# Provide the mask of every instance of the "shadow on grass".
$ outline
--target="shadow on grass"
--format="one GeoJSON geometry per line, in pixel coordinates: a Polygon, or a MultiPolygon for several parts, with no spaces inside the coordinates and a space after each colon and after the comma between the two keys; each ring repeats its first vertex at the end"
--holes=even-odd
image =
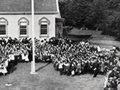
{"type": "Polygon", "coordinates": [[[50,64],[51,63],[48,63],[43,66],[39,67],[36,71],[37,73],[39,71],[50,64]]]}
{"type": "Polygon", "coordinates": [[[14,67],[11,69],[10,70],[8,73],[9,74],[13,73],[16,69],[17,71],[17,67],[14,67]]]}

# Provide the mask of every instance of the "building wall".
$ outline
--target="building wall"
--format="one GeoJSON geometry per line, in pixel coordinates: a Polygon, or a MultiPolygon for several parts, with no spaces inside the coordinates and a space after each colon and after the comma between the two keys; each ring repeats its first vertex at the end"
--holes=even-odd
{"type": "MultiPolygon", "coordinates": [[[[55,15],[53,14],[49,15],[51,14],[47,14],[45,15],[35,15],[35,29],[34,34],[35,32],[35,37],[40,38],[49,38],[55,36],[55,15]],[[49,32],[48,37],[40,37],[40,29],[39,20],[44,17],[47,18],[50,22],[49,28],[49,32]]],[[[31,15],[0,15],[0,19],[2,17],[6,19],[8,21],[8,25],[7,30],[8,30],[7,33],[8,38],[9,37],[16,38],[14,37],[19,38],[20,34],[19,36],[19,29],[18,20],[23,17],[29,20],[28,31],[28,37],[32,37],[32,20],[31,15]]]]}
{"type": "Polygon", "coordinates": [[[35,36],[38,38],[46,38],[55,37],[55,15],[35,15],[35,36]],[[47,18],[50,22],[50,24],[48,26],[48,35],[49,36],[45,37],[40,36],[40,29],[39,20],[44,17],[47,18]]]}

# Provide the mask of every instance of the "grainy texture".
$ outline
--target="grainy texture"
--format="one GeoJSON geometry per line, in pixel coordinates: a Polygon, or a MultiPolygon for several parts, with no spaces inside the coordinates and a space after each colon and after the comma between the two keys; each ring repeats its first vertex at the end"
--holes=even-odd
{"type": "MultiPolygon", "coordinates": [[[[99,75],[95,78],[93,78],[93,75],[88,74],[77,76],[73,76],[75,77],[63,75],[62,76],[55,70],[54,69],[52,64],[40,63],[36,63],[36,70],[38,74],[36,75],[31,75],[30,72],[31,67],[31,63],[20,63],[16,66],[16,70],[12,73],[6,76],[0,76],[0,90],[103,90],[103,84],[105,76],[103,75],[99,75]],[[10,87],[6,87],[5,85],[7,82],[11,82],[13,85],[10,87]]],[[[109,41],[101,40],[101,42],[99,38],[99,42],[98,40],[95,40],[95,43],[100,43],[99,45],[102,47],[111,48],[112,45],[109,42],[111,41],[113,45],[114,44],[119,45],[120,43],[116,41],[112,40],[109,41]],[[100,44],[103,43],[105,44],[100,44]]],[[[119,85],[118,87],[118,90],[120,89],[119,85]]]]}
{"type": "Polygon", "coordinates": [[[56,71],[54,69],[52,64],[49,64],[47,65],[43,63],[38,63],[36,64],[36,68],[38,72],[38,74],[36,75],[31,75],[30,72],[30,63],[21,63],[17,65],[16,70],[12,73],[6,76],[1,76],[0,79],[0,90],[103,90],[103,86],[104,78],[106,76],[100,75],[99,75],[95,78],[93,78],[93,76],[89,74],[88,74],[77,76],[71,77],[73,76],[68,76],[62,75],[62,76],[56,71]],[[6,87],[5,85],[7,82],[7,81],[11,82],[13,85],[10,87],[6,87]]]}
{"type": "MultiPolygon", "coordinates": [[[[0,12],[31,12],[31,0],[0,0],[0,12]]],[[[57,11],[56,0],[34,0],[35,4],[35,12],[40,12],[53,11],[51,12],[56,11],[57,11]]]]}

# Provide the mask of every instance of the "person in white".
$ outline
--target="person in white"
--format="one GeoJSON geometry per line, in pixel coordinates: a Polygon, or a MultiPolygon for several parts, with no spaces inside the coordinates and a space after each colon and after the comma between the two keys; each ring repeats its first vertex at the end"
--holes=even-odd
{"type": "Polygon", "coordinates": [[[7,74],[7,70],[4,64],[2,63],[0,66],[0,73],[4,74],[3,75],[7,74]]]}
{"type": "Polygon", "coordinates": [[[29,62],[29,58],[28,57],[29,53],[26,51],[24,54],[24,58],[26,62],[29,62]]]}

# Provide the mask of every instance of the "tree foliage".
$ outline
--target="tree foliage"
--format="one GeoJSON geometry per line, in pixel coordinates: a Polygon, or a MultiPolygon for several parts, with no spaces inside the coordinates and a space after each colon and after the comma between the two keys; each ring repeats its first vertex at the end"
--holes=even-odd
{"type": "Polygon", "coordinates": [[[97,29],[105,31],[114,32],[119,32],[120,34],[120,0],[60,0],[60,7],[61,15],[64,19],[65,17],[65,25],[69,25],[78,27],[79,28],[83,26],[83,25],[89,28],[90,29],[97,29]]]}

